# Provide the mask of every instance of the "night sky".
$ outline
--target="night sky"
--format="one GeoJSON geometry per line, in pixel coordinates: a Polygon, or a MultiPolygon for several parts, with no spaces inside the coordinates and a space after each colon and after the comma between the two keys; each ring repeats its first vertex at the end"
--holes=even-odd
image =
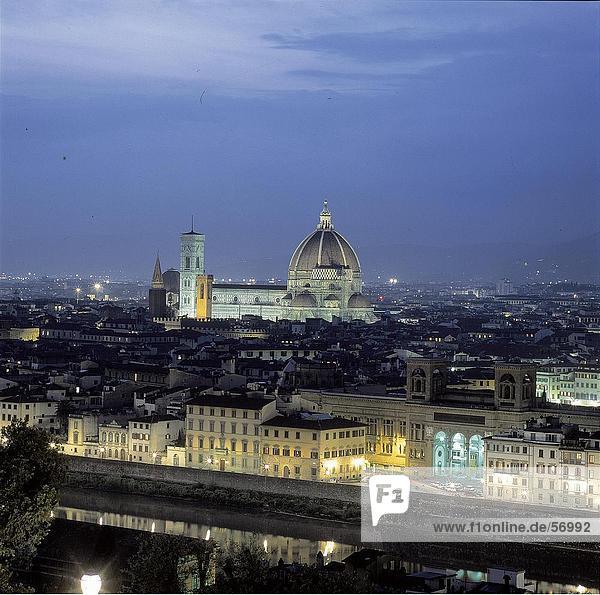
{"type": "Polygon", "coordinates": [[[323,199],[328,198],[336,228],[374,263],[379,249],[393,262],[394,246],[454,247],[466,244],[554,244],[574,241],[598,233],[600,185],[599,60],[600,5],[596,3],[254,2],[44,2],[2,1],[1,110],[2,115],[0,269],[6,273],[110,273],[115,277],[150,278],[157,249],[165,268],[178,265],[178,237],[195,215],[196,229],[206,234],[207,269],[217,277],[284,276],[292,249],[316,226],[323,199]]]}

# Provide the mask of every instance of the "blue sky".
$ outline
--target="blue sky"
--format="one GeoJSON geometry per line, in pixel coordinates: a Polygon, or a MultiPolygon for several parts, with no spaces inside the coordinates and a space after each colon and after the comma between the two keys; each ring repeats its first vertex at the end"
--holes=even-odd
{"type": "Polygon", "coordinates": [[[328,198],[337,228],[360,250],[387,250],[396,245],[449,246],[509,242],[542,244],[574,240],[598,232],[600,130],[598,41],[600,6],[594,3],[438,2],[134,2],[25,2],[6,0],[1,4],[1,186],[0,269],[9,272],[103,272],[149,279],[157,249],[166,267],[177,265],[178,234],[188,228],[192,213],[207,238],[207,268],[217,276],[283,275],[294,246],[316,225],[323,198],[328,198]]]}

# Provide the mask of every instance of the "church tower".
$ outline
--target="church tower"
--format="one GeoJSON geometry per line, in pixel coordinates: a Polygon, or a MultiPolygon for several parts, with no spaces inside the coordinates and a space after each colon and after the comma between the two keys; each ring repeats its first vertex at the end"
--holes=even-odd
{"type": "Polygon", "coordinates": [[[179,316],[186,316],[190,318],[196,318],[197,288],[197,277],[205,274],[204,263],[204,249],[205,235],[194,231],[192,219],[192,227],[191,231],[182,234],[180,238],[180,282],[179,305],[179,316]]]}
{"type": "Polygon", "coordinates": [[[151,319],[167,317],[166,291],[162,275],[160,262],[158,254],[157,255],[151,285],[149,292],[149,308],[151,319]]]}

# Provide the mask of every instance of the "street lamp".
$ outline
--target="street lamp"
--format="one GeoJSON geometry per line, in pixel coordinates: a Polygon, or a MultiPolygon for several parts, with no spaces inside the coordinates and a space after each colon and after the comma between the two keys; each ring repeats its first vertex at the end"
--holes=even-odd
{"type": "Polygon", "coordinates": [[[79,301],[81,290],[80,286],[75,289],[76,293],[76,302],[78,305],[79,301]]]}
{"type": "Polygon", "coordinates": [[[92,575],[84,574],[81,578],[81,591],[83,595],[98,595],[101,589],[102,581],[100,575],[96,574],[92,575]]]}
{"type": "Polygon", "coordinates": [[[98,295],[102,287],[100,283],[95,283],[94,287],[96,294],[96,299],[100,299],[98,297],[98,295]]]}

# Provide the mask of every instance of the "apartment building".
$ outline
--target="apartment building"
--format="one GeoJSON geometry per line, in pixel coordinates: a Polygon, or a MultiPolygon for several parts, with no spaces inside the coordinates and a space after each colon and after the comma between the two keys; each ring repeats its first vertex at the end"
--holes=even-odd
{"type": "Polygon", "coordinates": [[[588,365],[590,366],[570,367],[563,366],[547,367],[537,370],[537,382],[536,393],[539,398],[544,398],[549,402],[559,403],[580,406],[587,406],[596,407],[600,406],[600,370],[598,366],[588,365]]]}
{"type": "Polygon", "coordinates": [[[275,399],[261,396],[234,396],[205,394],[186,402],[186,467],[245,473],[259,474],[261,470],[261,424],[277,414],[275,399]]]}
{"type": "Polygon", "coordinates": [[[60,428],[59,420],[57,415],[58,407],[58,403],[49,399],[31,396],[12,396],[8,397],[0,398],[0,429],[7,426],[13,421],[24,421],[28,426],[35,427],[45,430],[53,434],[59,432],[60,428]]]}
{"type": "Polygon", "coordinates": [[[359,480],[366,465],[366,424],[324,414],[301,413],[295,416],[275,416],[262,424],[262,452],[263,472],[269,476],[310,480],[359,480]]]}
{"type": "Polygon", "coordinates": [[[515,429],[485,438],[485,492],[487,497],[507,501],[576,508],[600,509],[600,432],[590,433],[582,431],[575,425],[561,424],[557,418],[547,417],[528,423],[524,429],[515,429]]]}
{"type": "MultiPolygon", "coordinates": [[[[167,459],[167,447],[183,436],[184,422],[180,419],[172,415],[150,415],[129,420],[127,431],[127,438],[129,446],[128,459],[134,462],[160,464],[167,459]]],[[[104,450],[101,455],[106,456],[108,451],[104,450]]],[[[118,432],[122,438],[122,432],[118,432]]]]}

